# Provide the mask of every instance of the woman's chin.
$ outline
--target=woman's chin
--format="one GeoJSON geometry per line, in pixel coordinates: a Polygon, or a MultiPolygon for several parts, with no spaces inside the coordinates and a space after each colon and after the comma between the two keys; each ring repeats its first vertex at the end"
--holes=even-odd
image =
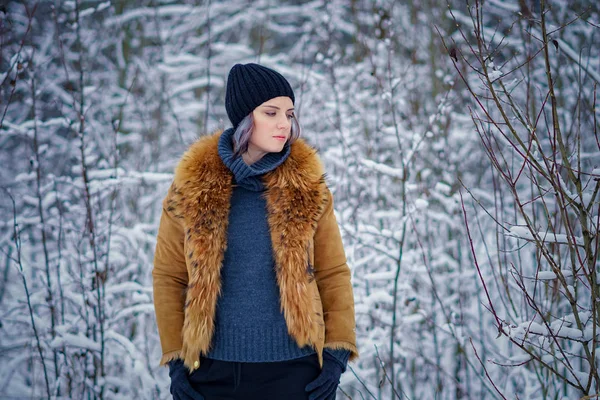
{"type": "Polygon", "coordinates": [[[281,143],[283,144],[272,146],[270,146],[269,152],[271,152],[278,153],[282,151],[284,147],[284,143],[281,143]]]}

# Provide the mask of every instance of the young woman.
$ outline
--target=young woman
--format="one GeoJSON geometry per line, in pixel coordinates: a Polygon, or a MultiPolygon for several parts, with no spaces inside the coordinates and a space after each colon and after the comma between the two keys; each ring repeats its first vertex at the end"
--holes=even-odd
{"type": "Polygon", "coordinates": [[[355,336],[354,302],[349,270],[334,212],[333,197],[325,182],[323,167],[316,150],[299,137],[300,129],[294,114],[294,94],[288,81],[278,72],[257,64],[235,64],[229,73],[226,91],[226,110],[233,127],[201,138],[186,151],[176,168],[173,182],[164,201],[157,240],[153,271],[154,301],[163,354],[160,364],[170,367],[171,391],[174,399],[333,399],[348,361],[358,358],[355,336]]]}

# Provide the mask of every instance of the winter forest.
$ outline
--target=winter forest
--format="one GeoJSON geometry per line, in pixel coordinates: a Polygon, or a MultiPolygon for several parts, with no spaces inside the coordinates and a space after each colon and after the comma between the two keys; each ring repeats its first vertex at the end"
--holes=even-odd
{"type": "Polygon", "coordinates": [[[178,2],[169,0],[25,0],[2,2],[0,16],[0,399],[170,399],[168,369],[158,367],[161,351],[155,320],[151,272],[161,207],[180,155],[199,137],[229,126],[223,103],[227,73],[233,64],[255,62],[277,69],[291,81],[296,95],[296,111],[305,140],[319,151],[335,201],[335,211],[352,275],[360,359],[350,363],[337,391],[337,399],[600,399],[600,108],[600,3],[592,0],[470,0],[466,1],[332,0],[186,0],[178,2]]]}

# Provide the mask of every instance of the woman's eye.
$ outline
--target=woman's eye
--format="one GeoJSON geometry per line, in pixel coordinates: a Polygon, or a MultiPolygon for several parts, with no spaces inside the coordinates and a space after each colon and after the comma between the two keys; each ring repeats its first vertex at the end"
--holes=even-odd
{"type": "MultiPolygon", "coordinates": [[[[274,112],[266,112],[265,114],[272,117],[277,115],[276,114],[275,112],[274,112]]],[[[294,114],[291,114],[287,115],[288,120],[289,119],[291,119],[295,118],[294,114]]]]}

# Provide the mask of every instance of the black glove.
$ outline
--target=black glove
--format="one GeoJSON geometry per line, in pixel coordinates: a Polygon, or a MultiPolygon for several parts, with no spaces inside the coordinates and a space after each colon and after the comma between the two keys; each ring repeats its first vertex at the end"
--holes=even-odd
{"type": "Polygon", "coordinates": [[[320,375],[306,386],[305,391],[310,393],[309,400],[317,400],[334,399],[335,395],[343,369],[342,363],[335,357],[324,351],[323,354],[323,366],[320,375]]]}
{"type": "Polygon", "coordinates": [[[189,371],[180,358],[169,362],[169,375],[171,379],[170,393],[172,394],[174,400],[205,400],[203,396],[192,387],[188,379],[189,371]]]}

